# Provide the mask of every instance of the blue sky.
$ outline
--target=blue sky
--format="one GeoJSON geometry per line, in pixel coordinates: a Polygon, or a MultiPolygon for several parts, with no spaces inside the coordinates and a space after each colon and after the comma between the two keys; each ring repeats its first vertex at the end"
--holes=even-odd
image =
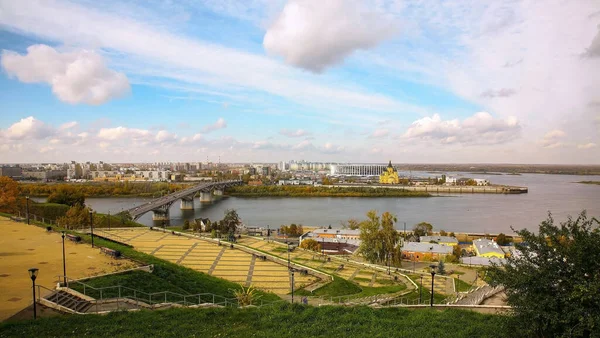
{"type": "Polygon", "coordinates": [[[112,161],[116,162],[216,160],[254,162],[301,159],[317,161],[400,162],[600,163],[600,5],[595,1],[562,2],[508,1],[343,1],[285,0],[267,1],[127,1],[123,2],[0,0],[0,48],[2,52],[0,79],[0,162],[112,161]]]}

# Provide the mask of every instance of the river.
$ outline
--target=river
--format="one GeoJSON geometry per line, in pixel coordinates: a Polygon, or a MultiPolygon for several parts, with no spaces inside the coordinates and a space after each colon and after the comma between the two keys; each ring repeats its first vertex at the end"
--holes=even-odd
{"type": "MultiPolygon", "coordinates": [[[[408,230],[418,222],[425,221],[433,224],[434,229],[450,231],[492,233],[502,232],[511,233],[510,227],[536,229],[538,224],[547,217],[547,212],[551,211],[556,220],[565,220],[568,215],[576,216],[584,209],[588,210],[588,215],[600,218],[600,186],[574,183],[573,182],[599,179],[593,176],[527,174],[517,175],[488,175],[461,173],[451,173],[450,175],[462,175],[470,177],[487,178],[493,183],[529,187],[529,193],[514,195],[492,194],[465,194],[424,198],[272,198],[255,198],[225,197],[210,204],[201,204],[195,199],[195,211],[181,211],[179,202],[174,203],[170,209],[171,225],[181,225],[185,219],[206,218],[213,220],[222,219],[226,209],[235,208],[245,224],[252,226],[264,226],[269,225],[273,228],[292,223],[314,226],[326,226],[339,227],[341,221],[353,218],[364,219],[367,211],[374,209],[380,212],[389,211],[396,215],[398,219],[397,228],[402,230],[405,222],[408,230]]],[[[99,212],[107,212],[116,213],[148,201],[141,198],[87,198],[86,203],[99,212]]],[[[140,217],[139,222],[149,226],[153,224],[151,212],[140,217]]]]}

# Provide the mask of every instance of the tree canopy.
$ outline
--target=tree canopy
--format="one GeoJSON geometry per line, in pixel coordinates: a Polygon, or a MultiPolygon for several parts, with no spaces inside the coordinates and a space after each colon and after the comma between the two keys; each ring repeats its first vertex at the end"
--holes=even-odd
{"type": "Polygon", "coordinates": [[[300,248],[318,252],[321,251],[321,246],[316,240],[308,238],[310,239],[308,239],[303,240],[300,244],[300,248]]]}
{"type": "Polygon", "coordinates": [[[0,210],[10,212],[14,211],[16,207],[16,203],[19,192],[18,189],[18,184],[14,180],[9,177],[4,176],[0,176],[0,210]]]}
{"type": "Polygon", "coordinates": [[[79,191],[75,189],[64,188],[53,192],[49,195],[47,199],[47,203],[51,203],[62,204],[71,206],[80,205],[85,205],[85,198],[83,194],[79,191]]]}
{"type": "Polygon", "coordinates": [[[514,308],[516,327],[526,331],[525,336],[551,337],[564,336],[588,336],[594,332],[600,332],[600,237],[599,222],[596,218],[589,219],[583,211],[576,219],[569,218],[566,222],[557,225],[551,215],[541,223],[537,234],[525,229],[517,232],[524,242],[514,244],[521,254],[509,256],[503,266],[493,266],[487,271],[492,285],[504,285],[508,303],[514,308]]]}
{"type": "Polygon", "coordinates": [[[433,227],[430,223],[424,222],[420,222],[413,227],[413,233],[417,236],[422,236],[431,235],[432,233],[433,227]]]}
{"type": "Polygon", "coordinates": [[[394,229],[394,225],[397,220],[395,216],[388,212],[384,212],[380,217],[374,209],[367,213],[367,219],[359,224],[361,244],[359,248],[359,253],[368,261],[372,263],[384,263],[389,259],[399,263],[400,251],[397,247],[399,237],[399,233],[394,229]]]}

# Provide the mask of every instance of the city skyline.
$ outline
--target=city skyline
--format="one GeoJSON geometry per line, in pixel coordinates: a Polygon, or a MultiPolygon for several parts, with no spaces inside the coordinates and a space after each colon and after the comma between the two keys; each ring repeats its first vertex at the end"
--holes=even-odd
{"type": "Polygon", "coordinates": [[[0,1],[0,163],[80,162],[102,160],[109,163],[188,162],[259,163],[304,158],[316,162],[392,163],[501,163],[600,164],[600,3],[593,1],[562,2],[496,1],[409,2],[313,1],[203,1],[196,4],[120,2],[58,1],[0,1]]]}

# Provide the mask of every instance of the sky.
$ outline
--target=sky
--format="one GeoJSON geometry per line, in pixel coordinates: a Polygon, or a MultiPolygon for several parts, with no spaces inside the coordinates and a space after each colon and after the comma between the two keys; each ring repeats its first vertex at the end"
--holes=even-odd
{"type": "Polygon", "coordinates": [[[513,163],[600,164],[600,2],[596,0],[555,1],[499,0],[495,1],[297,0],[153,0],[108,1],[0,0],[0,163],[88,161],[123,162],[273,162],[295,160],[331,162],[394,163],[513,163]]]}

